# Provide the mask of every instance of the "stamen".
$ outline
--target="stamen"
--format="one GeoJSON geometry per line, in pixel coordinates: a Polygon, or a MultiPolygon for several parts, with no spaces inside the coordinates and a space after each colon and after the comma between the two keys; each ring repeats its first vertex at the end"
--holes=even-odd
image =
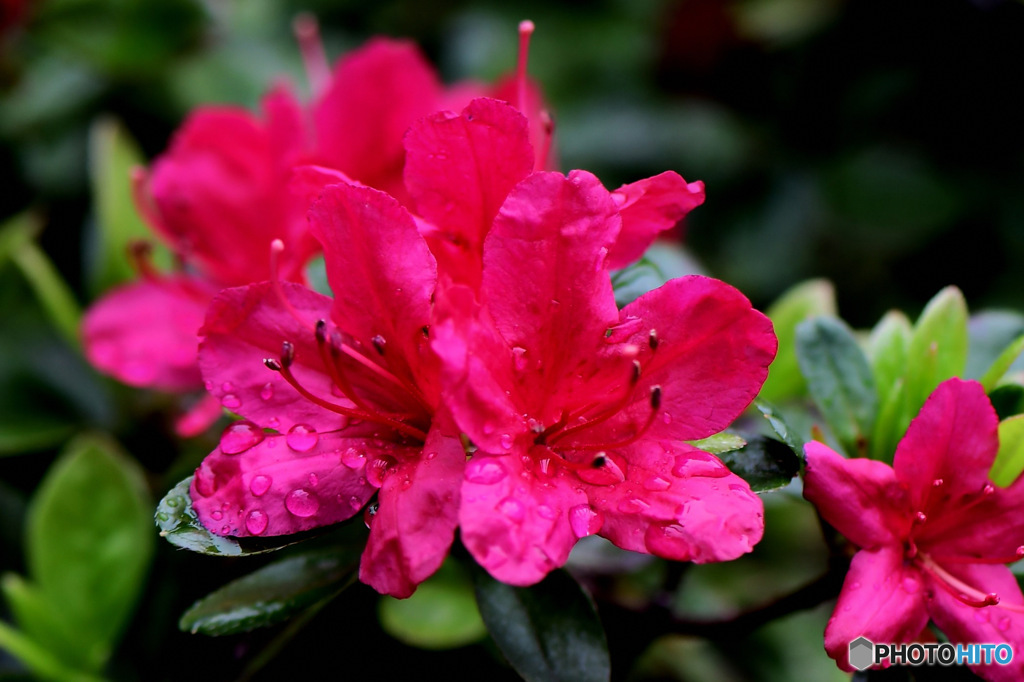
{"type": "Polygon", "coordinates": [[[378,376],[400,388],[410,395],[419,405],[431,413],[432,408],[416,386],[404,381],[372,361],[344,342],[340,333],[335,330],[330,336],[330,348],[333,353],[347,356],[378,376]]]}
{"type": "Polygon", "coordinates": [[[519,25],[519,48],[516,77],[517,89],[517,108],[528,117],[528,94],[527,71],[530,39],[535,28],[534,22],[525,19],[519,25]]]}
{"type": "Polygon", "coordinates": [[[294,345],[287,340],[282,342],[282,352],[280,358],[280,362],[283,368],[287,368],[290,367],[294,360],[294,345]]]}
{"type": "Polygon", "coordinates": [[[321,359],[327,370],[330,377],[346,397],[360,408],[370,412],[374,411],[358,396],[351,384],[342,374],[337,364],[333,346],[328,343],[326,329],[328,324],[322,319],[316,323],[315,335],[321,359]]]}
{"type": "Polygon", "coordinates": [[[151,242],[143,240],[133,240],[128,244],[129,258],[131,263],[137,274],[142,278],[148,281],[153,282],[159,280],[159,274],[152,262],[151,258],[153,250],[151,242]]]}
{"type": "Polygon", "coordinates": [[[984,564],[1003,565],[1016,562],[1024,558],[1024,546],[1019,546],[1013,556],[992,557],[952,556],[931,555],[936,562],[946,564],[984,564]]]}
{"type": "Polygon", "coordinates": [[[920,554],[916,561],[920,568],[934,577],[940,586],[964,604],[976,607],[993,606],[1000,603],[1000,597],[995,593],[983,593],[979,590],[968,585],[948,572],[927,554],[920,554]]]}
{"type": "Polygon", "coordinates": [[[321,38],[318,23],[314,15],[305,12],[297,15],[293,21],[293,30],[300,49],[313,97],[317,98],[325,92],[330,82],[330,69],[321,38]]]}
{"type": "Polygon", "coordinates": [[[380,335],[375,335],[371,340],[372,344],[379,355],[384,356],[384,350],[386,345],[386,341],[384,337],[380,335]]]}
{"type": "MultiPolygon", "coordinates": [[[[661,406],[662,392],[660,385],[651,386],[650,399],[651,411],[644,425],[632,436],[625,440],[609,444],[571,445],[569,449],[584,450],[610,450],[628,446],[636,442],[650,429],[661,406]]],[[[562,431],[555,439],[562,438],[571,431],[594,425],[598,420],[591,420],[562,431]]]]}
{"type": "Polygon", "coordinates": [[[539,116],[544,132],[544,137],[537,157],[535,169],[539,170],[545,170],[548,166],[548,161],[553,139],[554,127],[554,121],[550,113],[545,109],[540,111],[539,116]]]}
{"type": "Polygon", "coordinates": [[[652,351],[657,349],[659,342],[656,330],[651,328],[648,339],[649,345],[652,351]]]}
{"type": "Polygon", "coordinates": [[[631,380],[631,384],[635,385],[638,383],[641,376],[641,372],[642,368],[640,362],[637,360],[633,360],[633,372],[631,380]]]}
{"type": "Polygon", "coordinates": [[[630,379],[623,392],[613,403],[589,419],[567,427],[570,423],[583,418],[589,411],[601,405],[604,401],[595,401],[572,413],[562,415],[558,422],[547,428],[535,442],[542,445],[549,440],[553,440],[580,429],[606,420],[622,411],[629,403],[633,395],[633,390],[639,381],[640,367],[639,362],[634,360],[631,366],[631,374],[630,379]]]}
{"type": "Polygon", "coordinates": [[[284,252],[286,247],[281,239],[275,239],[271,242],[270,249],[270,270],[272,286],[280,301],[288,313],[298,322],[303,326],[310,328],[310,324],[301,318],[285,294],[279,274],[279,255],[284,252]]]}

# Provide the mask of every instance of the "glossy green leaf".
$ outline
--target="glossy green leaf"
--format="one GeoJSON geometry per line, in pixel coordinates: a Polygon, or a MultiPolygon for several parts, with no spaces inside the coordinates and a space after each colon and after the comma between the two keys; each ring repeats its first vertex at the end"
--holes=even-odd
{"type": "Polygon", "coordinates": [[[74,643],[87,667],[95,671],[104,664],[133,610],[144,583],[154,545],[153,533],[148,523],[150,504],[140,469],[134,461],[124,456],[110,443],[98,437],[88,436],[75,440],[51,469],[34,497],[28,514],[27,557],[30,574],[42,600],[49,603],[74,635],[74,643]]]}
{"type": "Polygon", "coordinates": [[[299,534],[261,539],[257,538],[236,538],[215,535],[202,526],[192,506],[189,490],[193,476],[180,481],[158,503],[154,517],[160,536],[175,546],[203,554],[221,556],[240,556],[260,554],[275,551],[296,543],[307,534],[299,534]]]}
{"type": "Polygon", "coordinates": [[[1024,469],[1024,415],[1017,415],[1000,421],[998,430],[999,440],[999,450],[990,472],[990,478],[997,485],[1004,487],[1008,486],[1016,480],[1024,469]]]}
{"type": "Polygon", "coordinates": [[[717,455],[728,452],[740,449],[746,445],[746,441],[739,435],[723,431],[703,439],[687,442],[691,445],[706,452],[717,455]]]}
{"type": "Polygon", "coordinates": [[[797,327],[796,346],[800,368],[807,381],[810,394],[841,445],[849,455],[865,454],[868,438],[872,431],[878,410],[878,398],[872,373],[865,356],[849,328],[836,318],[820,317],[805,321],[797,327]]]}
{"type": "Polygon", "coordinates": [[[1024,336],[1020,336],[1007,346],[993,362],[992,364],[979,380],[987,392],[994,390],[998,383],[1021,354],[1024,350],[1024,336]]]}
{"type": "Polygon", "coordinates": [[[967,307],[962,293],[956,287],[947,287],[938,293],[926,306],[915,325],[908,349],[906,375],[904,418],[907,423],[918,411],[932,391],[945,379],[962,375],[966,365],[968,346],[967,307]]]}
{"type": "Polygon", "coordinates": [[[881,405],[871,438],[869,456],[874,459],[891,463],[895,453],[896,446],[902,438],[909,423],[909,419],[904,416],[904,379],[898,379],[881,405]]]}
{"type": "Polygon", "coordinates": [[[441,569],[418,587],[411,597],[402,600],[384,596],[379,603],[379,614],[381,625],[391,636],[409,645],[426,649],[448,649],[467,645],[484,637],[488,633],[478,610],[471,581],[452,560],[442,565],[441,569]]]}
{"type": "Polygon", "coordinates": [[[240,633],[282,622],[300,612],[334,596],[354,582],[359,562],[359,552],[348,549],[323,549],[278,560],[215,591],[197,602],[184,613],[178,625],[182,630],[214,636],[240,633]]]}
{"type": "Polygon", "coordinates": [[[771,319],[779,344],[778,352],[759,395],[763,400],[776,401],[800,396],[806,392],[806,382],[799,370],[796,354],[795,339],[797,325],[808,318],[823,315],[835,316],[836,312],[835,292],[832,283],[821,278],[801,283],[788,290],[764,312],[771,319]]]}
{"type": "Polygon", "coordinates": [[[590,598],[565,570],[555,570],[539,584],[529,587],[516,587],[497,581],[481,569],[475,572],[474,578],[477,600],[482,618],[494,640],[516,672],[529,682],[606,682],[610,676],[610,660],[604,633],[590,598]]]}
{"type": "Polygon", "coordinates": [[[722,454],[720,458],[732,472],[744,479],[756,493],[774,490],[788,485],[800,470],[801,460],[786,443],[770,438],[759,437],[751,440],[742,449],[722,454]]]}
{"type": "Polygon", "coordinates": [[[1024,412],[1024,386],[1015,383],[1011,383],[1000,386],[988,394],[989,398],[1000,419],[1004,419],[1024,412]]]}
{"type": "Polygon", "coordinates": [[[868,340],[867,350],[880,401],[884,404],[893,390],[895,385],[904,375],[912,331],[911,325],[906,315],[899,311],[894,310],[886,313],[873,329],[868,340]]]}
{"type": "Polygon", "coordinates": [[[779,412],[777,408],[766,402],[760,399],[755,402],[755,405],[769,423],[774,432],[794,453],[798,457],[802,459],[804,455],[804,449],[805,441],[786,421],[779,412]]]}
{"type": "Polygon", "coordinates": [[[145,240],[152,245],[154,263],[165,268],[170,265],[169,252],[154,240],[154,234],[138,214],[132,197],[131,176],[132,169],[143,164],[143,158],[137,146],[123,126],[114,119],[105,118],[97,121],[90,130],[89,169],[95,212],[95,242],[92,246],[93,257],[89,277],[90,292],[95,296],[117,284],[134,279],[136,272],[129,258],[129,249],[133,242],[145,240]]]}

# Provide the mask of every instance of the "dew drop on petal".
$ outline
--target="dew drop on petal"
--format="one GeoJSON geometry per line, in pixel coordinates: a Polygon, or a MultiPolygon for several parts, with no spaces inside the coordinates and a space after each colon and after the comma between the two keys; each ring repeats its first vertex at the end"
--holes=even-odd
{"type": "Polygon", "coordinates": [[[262,388],[260,392],[260,398],[265,401],[268,401],[272,399],[274,395],[274,388],[272,384],[268,382],[262,388]]]}
{"type": "Polygon", "coordinates": [[[656,475],[652,475],[643,482],[643,486],[646,490],[654,492],[668,490],[671,486],[671,481],[656,475]]]}
{"type": "Polygon", "coordinates": [[[215,521],[219,521],[223,518],[223,514],[220,510],[216,510],[211,513],[211,518],[215,521]]]}
{"type": "Polygon", "coordinates": [[[370,461],[366,466],[366,477],[369,483],[375,487],[380,488],[388,474],[391,467],[395,465],[395,461],[386,455],[381,455],[370,461]]]}
{"type": "Polygon", "coordinates": [[[318,512],[320,505],[319,499],[312,493],[302,488],[298,488],[287,495],[285,501],[285,505],[288,511],[294,515],[300,517],[310,517],[318,512]]]}
{"type": "Polygon", "coordinates": [[[316,487],[319,482],[318,476],[314,473],[310,473],[308,476],[308,480],[311,487],[316,487]]]}
{"type": "Polygon", "coordinates": [[[221,399],[221,404],[226,408],[230,410],[235,410],[241,406],[242,402],[236,395],[230,393],[225,395],[221,399]]]}
{"type": "Polygon", "coordinates": [[[220,439],[220,451],[227,455],[239,454],[251,448],[264,440],[263,430],[255,424],[247,420],[239,420],[229,425],[223,432],[220,439]]]}
{"type": "Polygon", "coordinates": [[[557,513],[555,509],[547,505],[542,505],[537,506],[536,510],[538,515],[545,519],[552,520],[557,517],[557,513]]]}
{"type": "Polygon", "coordinates": [[[224,381],[221,386],[221,390],[225,393],[231,393],[234,389],[233,384],[229,381],[224,381]]]}
{"type": "Polygon", "coordinates": [[[430,460],[432,460],[436,458],[438,453],[435,451],[430,451],[425,454],[425,459],[429,461],[430,460]]]}
{"type": "Polygon", "coordinates": [[[581,504],[570,509],[568,514],[570,525],[576,537],[581,538],[597,533],[601,528],[603,524],[603,518],[601,514],[586,504],[581,504]]]}
{"type": "Polygon", "coordinates": [[[512,349],[514,366],[517,371],[523,371],[527,368],[526,349],[521,347],[515,347],[512,349]]]}
{"type": "Polygon", "coordinates": [[[497,510],[503,514],[511,520],[518,523],[522,522],[525,518],[525,508],[522,502],[512,497],[506,497],[498,503],[497,510]]]}
{"type": "Polygon", "coordinates": [[[341,457],[340,457],[342,464],[351,469],[356,470],[360,469],[365,466],[366,460],[363,452],[353,447],[350,447],[341,453],[341,457]]]}
{"type": "Polygon", "coordinates": [[[718,459],[711,454],[698,451],[692,451],[687,453],[677,455],[675,459],[675,465],[671,473],[678,477],[698,477],[721,478],[731,475],[729,469],[718,459]]]}
{"type": "Polygon", "coordinates": [[[605,455],[599,455],[601,463],[597,466],[590,467],[578,470],[576,474],[580,479],[588,483],[601,486],[617,484],[623,482],[626,478],[625,472],[621,469],[616,461],[609,456],[605,455]]]}
{"type": "Polygon", "coordinates": [[[662,416],[662,421],[663,419],[664,424],[668,425],[672,423],[672,417],[670,413],[666,412],[664,412],[662,416]]]}
{"type": "Polygon", "coordinates": [[[906,576],[901,582],[901,586],[904,591],[910,594],[914,594],[920,590],[920,583],[914,576],[906,576]]]}
{"type": "Polygon", "coordinates": [[[264,495],[269,489],[272,483],[272,479],[268,476],[260,474],[253,477],[250,482],[249,487],[251,493],[257,497],[264,495]]]}
{"type": "Polygon", "coordinates": [[[266,530],[268,523],[268,519],[265,513],[257,509],[253,509],[247,516],[245,522],[246,529],[253,535],[260,535],[266,530]]]}
{"type": "Polygon", "coordinates": [[[358,511],[362,506],[362,502],[359,497],[355,496],[351,496],[348,501],[350,506],[354,511],[358,511]]]}
{"type": "Polygon", "coordinates": [[[990,617],[988,608],[975,608],[974,611],[974,620],[979,623],[985,623],[989,621],[990,617]]]}
{"type": "Polygon", "coordinates": [[[276,417],[272,417],[267,421],[267,425],[269,428],[276,429],[280,426],[280,421],[276,417]]]}
{"type": "Polygon", "coordinates": [[[467,465],[465,475],[466,480],[472,483],[486,485],[490,485],[498,482],[506,478],[507,472],[501,463],[489,458],[474,458],[467,465]]]}
{"type": "Polygon", "coordinates": [[[316,446],[319,438],[318,434],[314,428],[305,424],[296,424],[290,428],[286,436],[286,444],[293,450],[297,452],[307,452],[316,446]]]}
{"type": "Polygon", "coordinates": [[[502,434],[499,441],[501,446],[505,450],[511,450],[513,443],[513,437],[509,434],[502,434]]]}
{"type": "Polygon", "coordinates": [[[627,499],[621,500],[617,506],[618,511],[629,514],[637,514],[643,512],[651,506],[642,500],[637,498],[629,498],[627,499]]]}
{"type": "Polygon", "coordinates": [[[214,494],[217,490],[216,478],[214,473],[207,467],[201,465],[196,472],[194,482],[196,490],[201,496],[208,497],[214,494]]]}
{"type": "Polygon", "coordinates": [[[999,631],[1004,632],[1009,630],[1011,625],[1011,621],[1009,617],[1003,617],[998,621],[996,626],[999,631]]]}

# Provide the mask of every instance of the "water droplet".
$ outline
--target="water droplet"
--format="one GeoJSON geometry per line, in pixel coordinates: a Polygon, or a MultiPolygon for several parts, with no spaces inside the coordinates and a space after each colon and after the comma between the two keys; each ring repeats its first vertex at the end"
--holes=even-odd
{"type": "Polygon", "coordinates": [[[1008,631],[1011,625],[1011,621],[1009,617],[1003,617],[998,621],[996,626],[999,631],[1004,632],[1008,631]]]}
{"type": "Polygon", "coordinates": [[[503,466],[493,458],[473,458],[466,467],[465,477],[467,481],[478,484],[489,485],[496,483],[502,480],[507,476],[507,472],[503,466]]]}
{"type": "Polygon", "coordinates": [[[511,450],[513,443],[513,437],[509,434],[502,434],[499,440],[501,447],[505,450],[511,450]]]}
{"type": "Polygon", "coordinates": [[[320,505],[319,499],[312,493],[302,488],[298,488],[289,493],[285,500],[285,505],[288,511],[294,515],[300,517],[308,517],[316,514],[319,509],[320,505]]]}
{"type": "Polygon", "coordinates": [[[536,509],[538,515],[545,519],[552,520],[557,517],[557,511],[553,508],[547,505],[539,505],[536,509]]]}
{"type": "Polygon", "coordinates": [[[395,460],[385,455],[380,455],[366,465],[366,477],[369,483],[375,487],[380,488],[388,474],[391,467],[395,465],[395,460]]]}
{"type": "Polygon", "coordinates": [[[985,608],[976,608],[974,611],[974,620],[979,623],[986,623],[990,620],[989,609],[985,608]]]}
{"type": "Polygon", "coordinates": [[[178,506],[180,498],[173,497],[166,500],[165,504],[169,507],[174,508],[178,506]]]}
{"type": "Polygon", "coordinates": [[[224,393],[228,393],[233,392],[234,388],[233,384],[229,381],[222,382],[221,388],[224,393]]]}
{"type": "Polygon", "coordinates": [[[165,522],[169,520],[170,516],[165,512],[158,512],[156,515],[157,520],[161,522],[165,522]]]}
{"type": "Polygon", "coordinates": [[[527,366],[526,349],[518,346],[512,349],[514,366],[517,371],[524,371],[527,366]]]}
{"type": "Polygon", "coordinates": [[[914,576],[908,576],[903,578],[901,584],[902,590],[910,594],[914,594],[920,590],[920,583],[914,576]]]}
{"type": "Polygon", "coordinates": [[[216,478],[214,473],[207,467],[201,465],[196,472],[194,480],[195,489],[201,496],[208,497],[214,494],[217,489],[216,478]]]}
{"type": "Polygon", "coordinates": [[[943,485],[944,481],[941,478],[937,478],[933,480],[932,485],[935,487],[939,487],[943,485]]]}
{"type": "Polygon", "coordinates": [[[341,453],[341,462],[347,467],[354,470],[358,470],[364,466],[366,462],[364,453],[356,448],[350,447],[341,453]]]}
{"type": "Polygon", "coordinates": [[[230,393],[225,395],[221,399],[221,404],[226,408],[230,410],[235,410],[240,407],[242,403],[240,399],[235,395],[230,393]]]}
{"type": "Polygon", "coordinates": [[[586,504],[581,504],[570,509],[568,514],[571,528],[578,539],[597,533],[601,528],[603,524],[603,518],[601,514],[586,504]]]}
{"type": "Polygon", "coordinates": [[[850,584],[848,589],[852,590],[856,590],[860,588],[861,587],[861,583],[854,581],[856,582],[854,582],[850,584]]]}
{"type": "Polygon", "coordinates": [[[671,481],[656,475],[653,475],[644,481],[643,486],[646,490],[654,492],[668,490],[671,486],[671,481]]]}
{"type": "Polygon", "coordinates": [[[483,431],[485,435],[489,435],[493,433],[495,429],[494,424],[490,422],[486,422],[483,426],[483,431]]]}
{"type": "Polygon", "coordinates": [[[272,383],[267,382],[262,388],[260,392],[260,396],[262,400],[267,401],[271,400],[274,395],[274,388],[272,383]]]}
{"type": "Polygon", "coordinates": [[[276,417],[272,417],[267,421],[267,425],[269,428],[276,429],[280,426],[280,421],[276,417]]]}
{"type": "Polygon", "coordinates": [[[664,423],[664,424],[668,425],[672,423],[672,417],[670,413],[666,412],[665,411],[662,415],[662,419],[664,423]]]}
{"type": "Polygon", "coordinates": [[[425,459],[429,461],[435,459],[438,453],[435,451],[430,451],[425,454],[425,459]]]}
{"type": "Polygon", "coordinates": [[[222,526],[220,530],[220,534],[225,535],[229,535],[231,531],[231,529],[230,525],[226,524],[222,526]]]}
{"type": "Polygon", "coordinates": [[[265,440],[263,430],[255,424],[247,420],[240,420],[231,424],[223,431],[220,441],[220,449],[223,454],[232,455],[241,453],[265,440]]]}
{"type": "Polygon", "coordinates": [[[253,509],[247,516],[245,522],[246,529],[253,535],[260,535],[266,530],[268,523],[268,519],[265,513],[257,509],[253,509]]]}
{"type": "Polygon", "coordinates": [[[286,442],[291,449],[297,452],[307,452],[316,446],[319,438],[318,434],[314,428],[305,424],[296,424],[290,428],[286,436],[286,442]]]}
{"type": "Polygon", "coordinates": [[[617,507],[618,511],[629,514],[635,514],[640,513],[649,508],[651,506],[644,501],[637,498],[631,498],[620,501],[617,507]]]}
{"type": "Polygon", "coordinates": [[[214,385],[211,381],[205,381],[204,385],[206,390],[206,391],[211,392],[213,391],[214,385]]]}
{"type": "Polygon", "coordinates": [[[731,475],[729,469],[718,459],[711,454],[700,451],[691,451],[684,454],[677,455],[675,459],[675,465],[671,473],[678,477],[698,477],[721,478],[731,475]]]}
{"type": "Polygon", "coordinates": [[[310,473],[308,476],[308,480],[311,487],[316,487],[319,482],[318,476],[314,473],[310,473]]]}
{"type": "Polygon", "coordinates": [[[358,511],[362,506],[362,501],[356,496],[351,496],[349,499],[349,505],[354,511],[358,511]]]}
{"type": "Polygon", "coordinates": [[[264,495],[269,489],[272,483],[272,479],[268,476],[260,474],[253,477],[250,482],[249,487],[251,493],[257,497],[264,495]]]}
{"type": "Polygon", "coordinates": [[[211,513],[211,518],[215,521],[219,521],[223,518],[223,514],[220,510],[216,510],[211,513]]]}
{"type": "Polygon", "coordinates": [[[497,507],[499,511],[510,519],[515,522],[520,523],[525,519],[525,506],[518,500],[511,497],[507,497],[500,501],[497,507]]]}
{"type": "Polygon", "coordinates": [[[917,522],[921,523],[925,523],[927,521],[927,517],[922,511],[917,511],[914,516],[917,522]]]}

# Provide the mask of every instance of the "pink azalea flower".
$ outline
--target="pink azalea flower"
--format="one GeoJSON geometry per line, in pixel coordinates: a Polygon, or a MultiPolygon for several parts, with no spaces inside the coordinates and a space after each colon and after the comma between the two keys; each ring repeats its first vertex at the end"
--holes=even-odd
{"type": "MultiPolygon", "coordinates": [[[[482,217],[497,212],[483,242],[479,289],[453,284],[438,301],[439,321],[432,330],[433,346],[443,360],[444,397],[455,419],[477,448],[466,468],[459,517],[462,541],[480,564],[499,580],[518,585],[533,584],[564,563],[577,539],[597,533],[623,548],[678,560],[705,562],[733,559],[750,550],[763,533],[761,500],[716,458],[683,442],[715,434],[732,422],[757,394],[777,347],[771,325],[736,289],[713,279],[695,276],[674,280],[618,311],[607,268],[627,218],[619,202],[589,173],[574,170],[568,177],[552,172],[535,172],[514,186],[498,207],[479,211],[482,217]]],[[[465,130],[483,119],[475,113],[494,104],[476,104],[459,124],[465,130]]]]}
{"type": "Polygon", "coordinates": [[[390,595],[407,596],[442,563],[454,536],[465,453],[457,430],[439,404],[438,361],[429,344],[437,266],[409,213],[390,196],[369,188],[340,184],[327,187],[308,215],[311,229],[323,245],[329,283],[336,294],[333,300],[296,284],[272,282],[225,290],[214,299],[201,334],[200,363],[209,390],[225,405],[246,418],[226,428],[218,448],[205,459],[194,477],[191,494],[200,521],[215,533],[237,536],[284,535],[351,518],[377,493],[378,501],[360,571],[361,580],[390,595]]]}
{"type": "MultiPolygon", "coordinates": [[[[860,549],[854,556],[833,615],[825,631],[825,649],[843,670],[853,670],[848,661],[848,643],[861,635],[876,643],[898,643],[916,640],[931,619],[954,643],[1010,643],[1017,652],[1024,651],[1024,595],[1006,564],[1024,557],[1024,479],[1003,490],[990,483],[988,475],[998,449],[997,416],[978,382],[951,379],[941,384],[926,402],[898,446],[892,466],[868,459],[846,459],[819,442],[807,443],[804,495],[817,507],[822,517],[860,549]]],[[[988,680],[1020,680],[1024,671],[1024,662],[1015,659],[1011,666],[971,666],[976,673],[988,680]]]]}

